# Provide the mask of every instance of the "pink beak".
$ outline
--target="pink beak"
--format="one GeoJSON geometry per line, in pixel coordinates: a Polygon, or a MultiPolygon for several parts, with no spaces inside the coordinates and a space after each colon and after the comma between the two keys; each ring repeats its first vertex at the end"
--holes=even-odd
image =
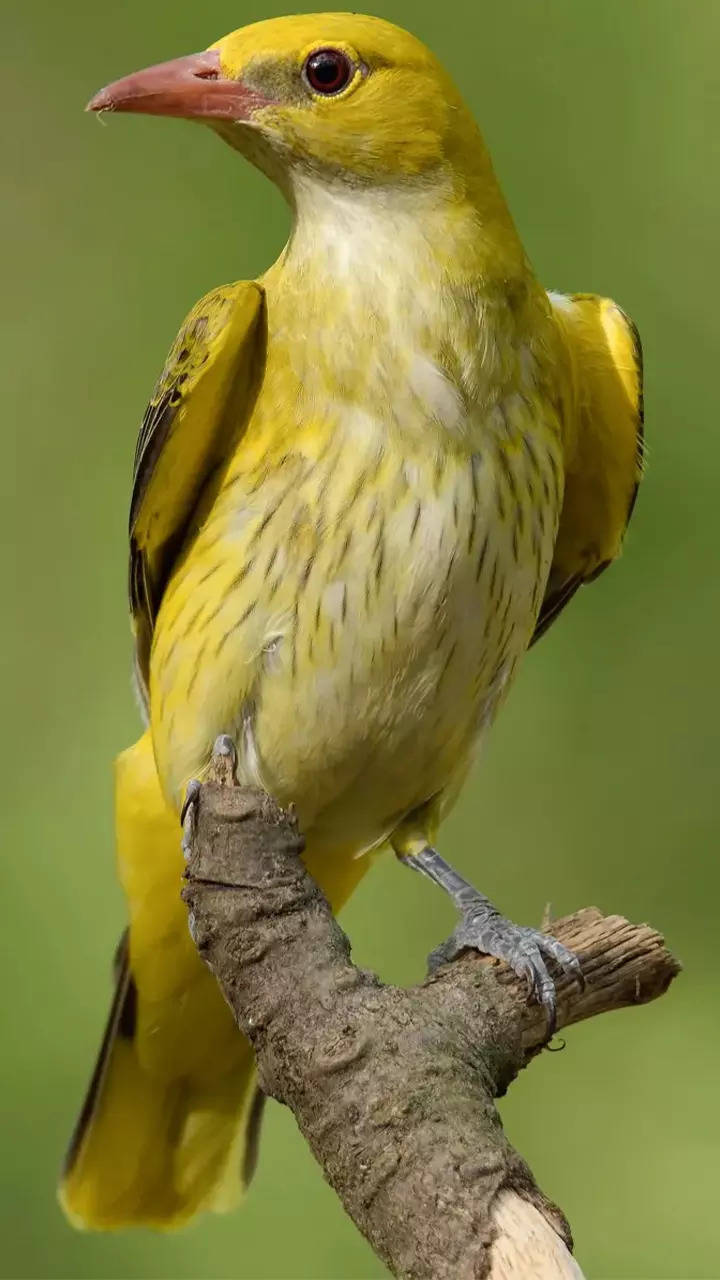
{"type": "Polygon", "coordinates": [[[217,50],[208,50],[149,67],[116,81],[102,89],[88,102],[86,110],[95,112],[118,111],[204,120],[220,119],[246,122],[256,108],[268,105],[269,100],[243,85],[241,81],[224,78],[220,70],[220,56],[217,50]]]}

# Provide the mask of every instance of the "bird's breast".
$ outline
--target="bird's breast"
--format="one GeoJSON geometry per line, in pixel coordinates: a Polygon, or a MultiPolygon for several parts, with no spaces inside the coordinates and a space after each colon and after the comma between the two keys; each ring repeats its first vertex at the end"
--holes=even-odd
{"type": "MultiPolygon", "coordinates": [[[[243,776],[268,788],[282,802],[296,802],[304,826],[323,828],[335,839],[340,815],[354,847],[374,843],[396,817],[443,787],[464,759],[501,696],[532,630],[552,553],[561,488],[554,426],[533,421],[533,440],[527,442],[528,402],[517,398],[517,422],[506,404],[481,431],[470,422],[454,435],[439,433],[436,414],[414,448],[392,419],[382,423],[352,402],[278,435],[270,431],[275,394],[256,408],[257,415],[202,528],[171,581],[158,618],[151,665],[151,713],[159,767],[174,795],[201,769],[216,733],[231,732],[239,743],[243,776]]],[[[418,370],[430,399],[432,373],[418,370]]]]}

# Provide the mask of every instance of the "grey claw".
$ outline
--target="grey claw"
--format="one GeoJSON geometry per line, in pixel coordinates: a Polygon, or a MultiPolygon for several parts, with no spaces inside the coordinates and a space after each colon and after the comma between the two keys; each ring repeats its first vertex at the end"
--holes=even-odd
{"type": "Polygon", "coordinates": [[[542,946],[556,962],[566,976],[577,981],[580,991],[585,990],[586,982],[582,967],[576,955],[551,935],[542,932],[541,936],[543,940],[542,946]]]}
{"type": "Polygon", "coordinates": [[[228,734],[221,734],[216,738],[213,749],[210,774],[213,781],[223,786],[231,786],[236,785],[237,751],[233,740],[228,734]]]}
{"type": "Polygon", "coordinates": [[[488,899],[461,876],[428,844],[410,857],[402,856],[401,860],[427,877],[446,891],[460,911],[460,919],[451,937],[432,952],[428,959],[429,972],[433,972],[441,965],[453,960],[465,949],[473,949],[505,961],[516,974],[527,982],[531,998],[535,998],[547,1012],[549,1034],[553,1033],[556,1023],[556,994],[555,983],[545,963],[546,957],[552,959],[566,975],[583,984],[583,976],[577,958],[552,935],[536,929],[515,925],[503,917],[488,899]]]}
{"type": "Polygon", "coordinates": [[[187,862],[190,854],[195,832],[195,806],[201,787],[198,780],[194,779],[188,783],[184,804],[181,811],[180,818],[182,829],[182,842],[181,846],[183,855],[187,862]]]}
{"type": "Polygon", "coordinates": [[[180,815],[180,824],[184,824],[188,812],[194,804],[200,791],[200,782],[196,779],[191,779],[187,786],[185,798],[180,815]]]}
{"type": "Polygon", "coordinates": [[[527,982],[531,999],[543,1006],[547,1017],[549,1037],[554,1033],[556,1025],[556,986],[546,964],[546,958],[552,959],[568,977],[575,978],[580,984],[584,981],[578,959],[554,937],[532,928],[513,924],[483,902],[474,906],[468,905],[451,937],[432,952],[428,962],[430,972],[458,956],[463,950],[471,948],[505,961],[516,974],[527,982]]]}
{"type": "Polygon", "coordinates": [[[221,734],[216,739],[213,748],[213,756],[230,757],[234,766],[237,761],[237,754],[235,744],[232,738],[226,734],[221,734]]]}

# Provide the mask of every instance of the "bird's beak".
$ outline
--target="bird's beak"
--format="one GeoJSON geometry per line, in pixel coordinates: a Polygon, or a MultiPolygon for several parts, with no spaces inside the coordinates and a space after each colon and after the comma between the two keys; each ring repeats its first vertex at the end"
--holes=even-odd
{"type": "Polygon", "coordinates": [[[221,71],[219,50],[211,49],[146,68],[116,81],[102,89],[88,102],[86,110],[95,112],[118,111],[177,117],[189,119],[247,121],[256,108],[268,105],[269,101],[246,86],[240,81],[224,77],[221,71]]]}

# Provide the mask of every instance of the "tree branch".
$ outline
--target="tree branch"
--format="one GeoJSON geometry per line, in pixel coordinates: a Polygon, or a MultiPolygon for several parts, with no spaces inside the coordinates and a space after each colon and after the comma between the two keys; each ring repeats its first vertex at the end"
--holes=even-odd
{"type": "MultiPolygon", "coordinates": [[[[197,949],[216,977],[242,1029],[254,1045],[262,1090],[291,1108],[301,1130],[349,1215],[393,1273],[418,1280],[582,1276],[568,1251],[572,1243],[564,1215],[541,1193],[525,1163],[506,1140],[494,1102],[547,1040],[543,1009],[528,1003],[523,985],[504,964],[468,953],[419,986],[405,991],[353,966],[348,941],[301,860],[302,844],[295,821],[262,792],[236,787],[228,775],[199,788],[191,810],[185,896],[197,949]]],[[[654,930],[590,908],[553,923],[552,932],[580,956],[587,983],[584,992],[561,976],[558,980],[558,1029],[605,1011],[652,1000],[664,992],[680,968],[654,930]]]]}

